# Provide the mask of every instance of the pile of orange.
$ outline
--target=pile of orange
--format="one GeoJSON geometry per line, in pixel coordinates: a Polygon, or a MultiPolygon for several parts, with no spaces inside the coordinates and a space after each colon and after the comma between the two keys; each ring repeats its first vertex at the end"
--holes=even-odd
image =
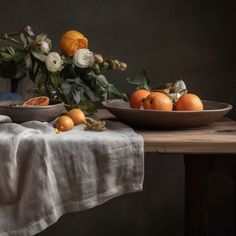
{"type": "Polygon", "coordinates": [[[169,111],[176,110],[180,111],[203,110],[203,104],[201,100],[197,95],[190,93],[185,94],[180,97],[175,104],[174,104],[172,100],[167,94],[160,92],[154,92],[143,89],[139,89],[137,90],[131,94],[129,101],[131,108],[138,109],[145,109],[156,110],[169,111]]]}
{"type": "Polygon", "coordinates": [[[86,118],[84,114],[80,109],[76,108],[75,108],[58,118],[55,125],[56,131],[67,131],[73,128],[74,126],[82,124],[86,124],[86,118]]]}

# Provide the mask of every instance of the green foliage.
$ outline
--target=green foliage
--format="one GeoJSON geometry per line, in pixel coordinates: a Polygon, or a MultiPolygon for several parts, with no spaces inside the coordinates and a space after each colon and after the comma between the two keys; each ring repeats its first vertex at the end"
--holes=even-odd
{"type": "Polygon", "coordinates": [[[149,90],[150,88],[150,80],[148,76],[146,71],[144,69],[140,71],[135,77],[131,77],[127,78],[127,81],[131,84],[136,86],[136,89],[143,89],[141,88],[149,90]]]}
{"type": "Polygon", "coordinates": [[[95,104],[101,100],[117,98],[127,99],[127,96],[120,91],[112,84],[108,82],[104,75],[108,70],[121,69],[121,63],[111,57],[103,58],[99,55],[99,60],[94,62],[94,65],[87,68],[78,68],[73,62],[73,58],[60,55],[63,62],[63,68],[61,68],[55,72],[49,71],[46,64],[46,60],[51,50],[51,41],[46,34],[35,34],[30,26],[26,26],[21,32],[5,34],[0,34],[0,76],[6,78],[13,78],[20,71],[28,75],[35,84],[37,95],[45,95],[53,99],[58,99],[63,100],[67,109],[75,107],[79,107],[85,111],[92,112],[96,109],[95,104]],[[41,48],[42,44],[48,46],[49,51],[41,48]]]}

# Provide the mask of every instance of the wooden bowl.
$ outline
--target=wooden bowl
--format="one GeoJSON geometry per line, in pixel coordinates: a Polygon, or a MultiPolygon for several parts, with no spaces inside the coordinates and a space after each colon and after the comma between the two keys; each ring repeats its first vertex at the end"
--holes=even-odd
{"type": "Polygon", "coordinates": [[[64,107],[64,103],[60,101],[54,100],[50,100],[50,102],[48,106],[31,106],[33,107],[27,106],[21,106],[22,102],[20,101],[17,102],[9,101],[0,102],[0,115],[4,115],[9,116],[12,120],[13,122],[20,123],[28,121],[35,120],[45,122],[50,122],[59,116],[60,116],[63,111],[64,107]]]}
{"type": "Polygon", "coordinates": [[[140,128],[151,129],[177,129],[198,127],[207,125],[213,122],[218,120],[224,116],[232,109],[232,105],[225,103],[218,102],[212,101],[203,101],[204,109],[203,111],[162,111],[154,110],[134,109],[130,108],[129,103],[119,99],[115,99],[102,102],[103,106],[107,109],[121,121],[131,126],[140,128]]]}

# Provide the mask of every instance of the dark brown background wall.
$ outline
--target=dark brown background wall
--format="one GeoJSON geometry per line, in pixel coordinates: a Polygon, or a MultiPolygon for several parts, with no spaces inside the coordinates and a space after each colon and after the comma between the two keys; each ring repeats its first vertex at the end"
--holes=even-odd
{"type": "MultiPolygon", "coordinates": [[[[31,25],[39,32],[47,32],[54,42],[54,48],[58,49],[59,38],[67,29],[76,29],[84,33],[89,39],[89,46],[91,50],[116,57],[127,62],[129,67],[126,73],[113,73],[108,76],[110,80],[121,87],[124,91],[129,92],[131,88],[125,81],[126,77],[134,74],[143,67],[147,70],[153,83],[173,81],[183,77],[190,91],[197,93],[203,98],[223,101],[236,104],[235,90],[236,86],[236,28],[235,24],[236,20],[234,1],[219,1],[155,0],[124,0],[118,1],[100,0],[89,0],[85,1],[77,0],[54,0],[48,1],[44,0],[38,1],[23,0],[19,1],[0,0],[1,7],[0,24],[1,32],[15,31],[27,24],[31,25]]],[[[235,118],[236,113],[232,112],[235,118]]]]}
{"type": "MultiPolygon", "coordinates": [[[[39,32],[47,32],[54,42],[54,47],[58,50],[58,41],[63,32],[70,29],[76,29],[84,33],[89,39],[89,46],[91,50],[107,55],[111,55],[127,62],[129,67],[125,73],[112,73],[108,75],[109,80],[128,93],[134,89],[125,82],[125,78],[134,74],[143,67],[147,70],[153,83],[174,81],[181,78],[185,81],[190,91],[199,94],[201,98],[227,102],[236,106],[236,28],[235,24],[236,20],[234,1],[229,1],[145,0],[123,0],[118,1],[100,0],[68,0],[36,1],[24,0],[18,1],[0,0],[0,32],[15,31],[27,24],[31,25],[39,32]]],[[[89,211],[73,214],[65,217],[56,225],[41,235],[59,235],[58,232],[64,235],[85,235],[183,235],[183,166],[181,158],[175,157],[152,156],[147,158],[146,167],[146,178],[144,192],[125,196],[89,211]]],[[[227,216],[231,214],[232,202],[231,194],[232,190],[231,182],[228,178],[223,179],[215,174],[210,179],[211,214],[210,229],[211,235],[230,235],[232,223],[227,216]]],[[[230,113],[231,118],[236,118],[236,109],[230,113]]]]}

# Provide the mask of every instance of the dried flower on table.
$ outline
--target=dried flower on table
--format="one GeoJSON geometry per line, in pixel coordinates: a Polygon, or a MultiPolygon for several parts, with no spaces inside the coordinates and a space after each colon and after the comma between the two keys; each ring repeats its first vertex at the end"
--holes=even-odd
{"type": "Polygon", "coordinates": [[[106,126],[105,128],[106,123],[105,121],[101,121],[92,119],[86,119],[86,130],[97,131],[106,131],[106,126]]]}

